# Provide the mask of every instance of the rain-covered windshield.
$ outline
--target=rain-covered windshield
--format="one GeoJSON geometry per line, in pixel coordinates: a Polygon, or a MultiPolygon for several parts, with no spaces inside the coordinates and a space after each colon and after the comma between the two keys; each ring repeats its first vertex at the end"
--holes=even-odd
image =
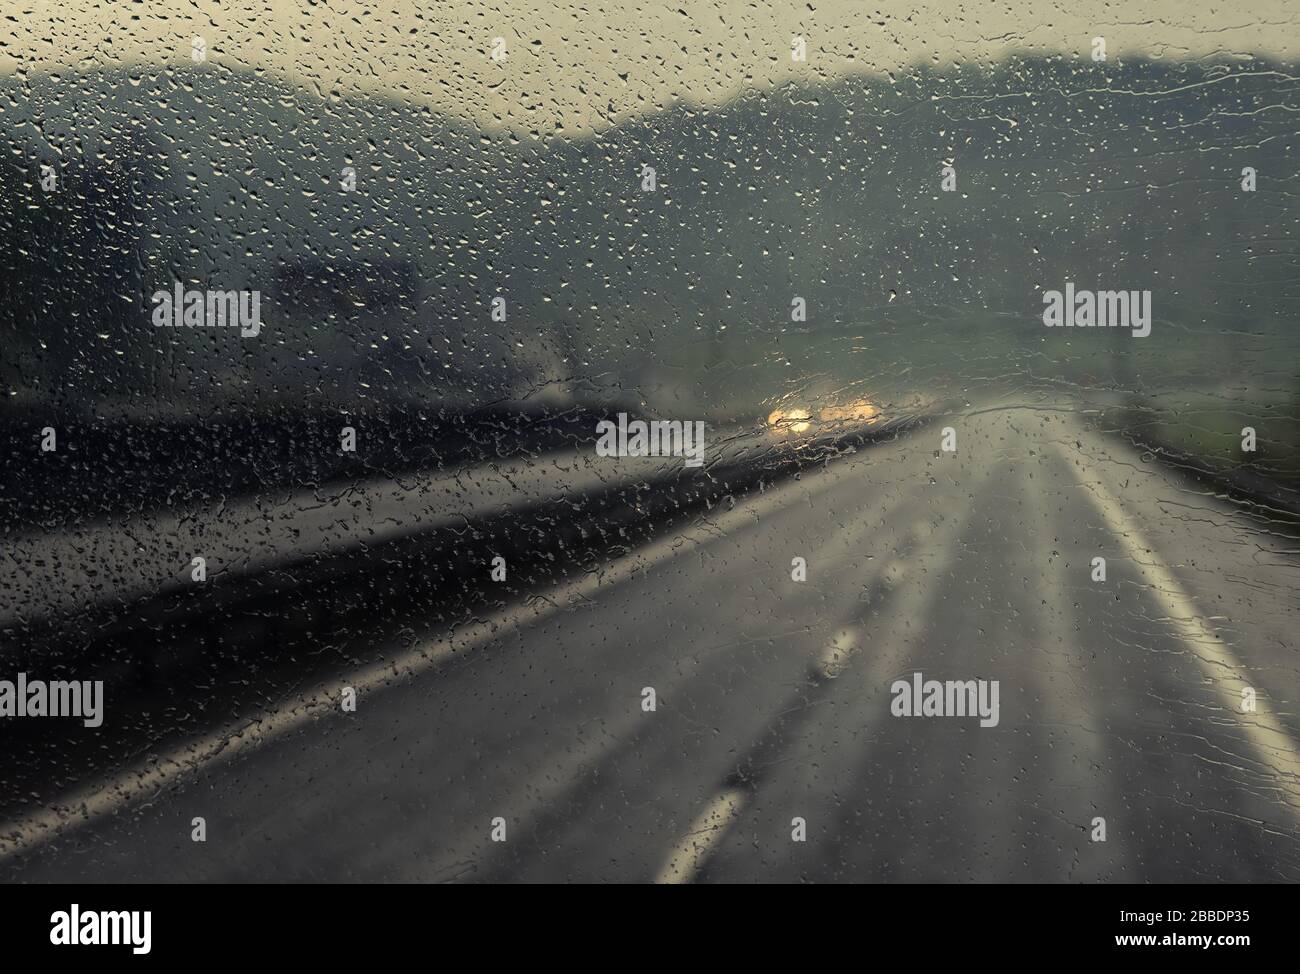
{"type": "Polygon", "coordinates": [[[1300,657],[1296,654],[1300,457],[1296,13],[1295,6],[1014,2],[1002,5],[709,2],[659,6],[354,0],[246,5],[33,0],[0,21],[0,873],[7,881],[1118,882],[1300,879],[1300,657]]]}

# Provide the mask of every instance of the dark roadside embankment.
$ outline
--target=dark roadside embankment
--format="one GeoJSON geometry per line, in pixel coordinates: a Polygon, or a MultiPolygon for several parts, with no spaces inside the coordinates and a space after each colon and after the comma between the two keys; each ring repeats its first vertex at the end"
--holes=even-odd
{"type": "Polygon", "coordinates": [[[5,628],[6,671],[47,679],[104,680],[109,720],[91,734],[77,721],[23,721],[6,735],[6,815],[30,808],[31,798],[104,774],[174,739],[178,729],[195,734],[239,720],[249,720],[316,679],[382,659],[385,647],[404,644],[526,601],[554,584],[590,572],[664,534],[846,453],[906,434],[930,422],[931,416],[918,414],[871,426],[835,429],[774,443],[763,429],[734,431],[701,470],[664,463],[659,474],[556,500],[533,504],[526,495],[508,513],[326,554],[306,549],[270,570],[224,576],[212,583],[139,598],[127,604],[91,605],[71,615],[5,628]],[[508,567],[505,582],[491,580],[492,559],[500,556],[508,567]]]}
{"type": "Polygon", "coordinates": [[[1200,420],[1194,424],[1169,415],[1132,407],[1101,410],[1094,418],[1094,426],[1140,451],[1145,460],[1155,461],[1176,472],[1191,491],[1212,493],[1232,502],[1243,515],[1257,522],[1260,528],[1300,537],[1300,429],[1293,418],[1284,417],[1279,421],[1234,414],[1214,417],[1218,430],[1200,420]],[[1256,450],[1250,453],[1241,449],[1241,430],[1247,426],[1257,431],[1256,450]]]}

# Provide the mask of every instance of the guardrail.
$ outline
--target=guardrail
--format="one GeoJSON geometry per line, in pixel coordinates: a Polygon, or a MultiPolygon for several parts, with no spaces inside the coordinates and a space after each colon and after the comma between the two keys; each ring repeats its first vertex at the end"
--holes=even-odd
{"type": "Polygon", "coordinates": [[[583,499],[608,506],[615,499],[644,503],[651,492],[668,508],[707,502],[755,483],[925,422],[923,415],[883,423],[835,429],[806,437],[775,436],[765,428],[730,427],[710,429],[705,465],[691,469],[678,457],[602,457],[590,446],[481,462],[450,470],[434,470],[272,495],[265,494],[118,519],[110,517],[57,532],[34,530],[8,535],[0,552],[0,633],[12,634],[33,628],[72,628],[93,616],[100,628],[114,625],[113,617],[138,617],[143,604],[176,596],[188,590],[235,592],[241,584],[273,573],[318,571],[339,559],[355,564],[379,547],[443,531],[456,531],[583,499]],[[197,558],[202,559],[204,582],[196,582],[197,558]]]}

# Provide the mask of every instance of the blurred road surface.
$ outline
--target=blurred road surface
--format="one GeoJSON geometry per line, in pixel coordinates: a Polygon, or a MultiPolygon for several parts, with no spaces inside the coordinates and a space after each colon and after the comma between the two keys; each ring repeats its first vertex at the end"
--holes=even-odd
{"type": "Polygon", "coordinates": [[[275,712],[243,739],[195,741],[174,753],[156,752],[114,782],[90,782],[0,828],[0,876],[8,880],[121,881],[1247,881],[1300,879],[1300,786],[1295,543],[1226,501],[1201,493],[1052,405],[979,408],[800,475],[730,509],[715,511],[586,577],[453,634],[425,632],[385,650],[391,665],[331,677],[320,690],[329,699],[346,685],[360,691],[355,714],[333,706],[275,712]],[[927,679],[999,681],[999,723],[988,728],[972,717],[893,717],[891,684],[919,672],[927,679]],[[940,452],[941,427],[956,429],[957,452],[940,452]],[[191,841],[194,817],[206,819],[207,842],[191,841]],[[807,581],[792,580],[792,559],[806,558],[807,581]],[[1094,557],[1106,558],[1106,581],[1092,581],[1094,557]],[[1256,692],[1256,710],[1242,712],[1243,688],[1256,692]],[[807,841],[791,839],[802,818],[807,841]]]}

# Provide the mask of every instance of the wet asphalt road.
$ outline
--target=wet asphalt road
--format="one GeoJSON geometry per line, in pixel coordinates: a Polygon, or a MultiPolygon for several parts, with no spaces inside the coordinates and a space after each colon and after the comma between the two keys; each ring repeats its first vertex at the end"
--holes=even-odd
{"type": "Polygon", "coordinates": [[[729,510],[720,509],[596,574],[455,635],[427,632],[390,647],[394,673],[338,674],[332,685],[360,688],[357,712],[271,721],[256,746],[226,749],[187,775],[122,799],[88,781],[85,822],[51,831],[57,814],[7,826],[0,878],[31,881],[1219,881],[1300,879],[1300,665],[1295,542],[1226,501],[1195,490],[1119,442],[1088,430],[1072,412],[1047,406],[977,410],[803,474],[729,510]],[[926,679],[999,681],[999,724],[987,728],[971,717],[892,717],[890,685],[919,671],[926,679]],[[942,426],[957,430],[956,454],[939,451],[942,426]],[[1259,694],[1255,713],[1236,706],[1246,685],[1259,694]],[[190,841],[194,817],[206,819],[207,842],[190,841]],[[807,581],[791,580],[793,558],[807,559],[807,581]],[[1106,581],[1091,580],[1095,556],[1107,559],[1106,581]],[[806,841],[792,841],[795,818],[806,822],[806,841]],[[646,687],[654,690],[656,709],[643,710],[646,687]]]}

